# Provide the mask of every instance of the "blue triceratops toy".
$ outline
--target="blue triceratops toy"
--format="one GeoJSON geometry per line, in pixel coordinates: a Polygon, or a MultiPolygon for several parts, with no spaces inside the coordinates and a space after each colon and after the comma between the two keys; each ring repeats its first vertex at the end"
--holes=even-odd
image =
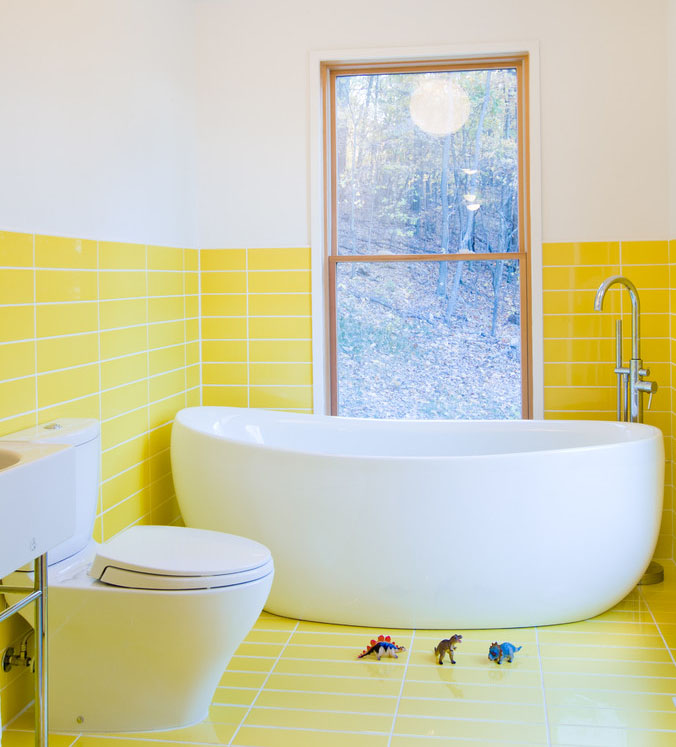
{"type": "Polygon", "coordinates": [[[499,666],[503,657],[510,663],[513,661],[515,653],[521,650],[522,646],[516,647],[511,643],[507,642],[500,644],[495,642],[490,645],[488,655],[488,660],[495,661],[499,666]]]}

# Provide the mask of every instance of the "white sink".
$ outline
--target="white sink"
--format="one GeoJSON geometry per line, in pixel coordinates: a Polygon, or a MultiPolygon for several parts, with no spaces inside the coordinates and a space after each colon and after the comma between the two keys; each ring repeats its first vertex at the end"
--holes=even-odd
{"type": "Polygon", "coordinates": [[[0,446],[0,579],[69,538],[75,532],[75,449],[67,445],[38,444],[15,441],[1,441],[0,446]]]}

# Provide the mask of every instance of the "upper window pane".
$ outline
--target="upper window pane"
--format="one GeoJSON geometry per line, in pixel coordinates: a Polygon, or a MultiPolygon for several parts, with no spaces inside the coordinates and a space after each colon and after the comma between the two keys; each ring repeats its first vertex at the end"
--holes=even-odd
{"type": "Polygon", "coordinates": [[[441,72],[336,75],[335,84],[335,176],[337,253],[342,255],[455,253],[460,252],[510,252],[519,250],[518,212],[517,78],[515,68],[441,72]]]}

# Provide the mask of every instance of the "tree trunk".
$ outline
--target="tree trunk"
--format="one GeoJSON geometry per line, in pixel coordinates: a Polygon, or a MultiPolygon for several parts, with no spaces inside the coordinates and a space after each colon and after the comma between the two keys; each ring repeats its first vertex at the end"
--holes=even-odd
{"type": "MultiPolygon", "coordinates": [[[[475,149],[472,170],[478,172],[483,126],[490,99],[491,70],[486,70],[485,92],[475,138],[475,149]]],[[[460,260],[456,265],[452,288],[447,304],[446,317],[449,324],[454,313],[457,302],[460,284],[465,262],[460,260]]],[[[467,253],[471,251],[475,219],[475,211],[469,211],[468,219],[461,242],[460,253],[467,253]]],[[[470,188],[476,188],[478,180],[476,173],[471,175],[468,181],[470,188]]]]}

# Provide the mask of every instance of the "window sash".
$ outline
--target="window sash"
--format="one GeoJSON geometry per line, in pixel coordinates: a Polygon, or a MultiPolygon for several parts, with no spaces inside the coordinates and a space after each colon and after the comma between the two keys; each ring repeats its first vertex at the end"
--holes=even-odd
{"type": "Polygon", "coordinates": [[[528,96],[528,54],[518,55],[411,62],[402,63],[397,61],[368,64],[358,63],[322,63],[324,94],[324,242],[328,250],[328,298],[330,411],[333,416],[338,414],[336,331],[336,265],[341,262],[409,261],[485,261],[518,260],[521,297],[520,305],[522,418],[531,418],[533,409],[532,358],[531,265],[529,255],[530,238],[528,132],[529,115],[528,96]],[[337,77],[348,75],[369,75],[394,73],[445,72],[471,71],[472,70],[515,68],[517,80],[517,106],[518,188],[519,251],[506,253],[404,254],[338,255],[337,228],[337,157],[334,135],[336,131],[335,93],[337,77]]]}

